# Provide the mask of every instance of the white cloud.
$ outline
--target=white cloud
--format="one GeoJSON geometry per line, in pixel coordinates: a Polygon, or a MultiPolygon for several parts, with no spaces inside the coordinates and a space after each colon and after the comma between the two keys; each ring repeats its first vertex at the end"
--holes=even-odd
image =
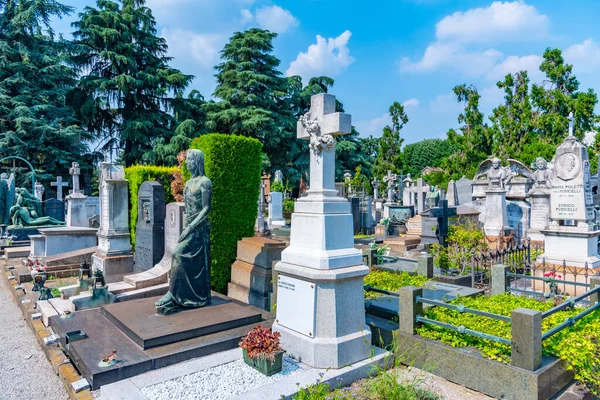
{"type": "Polygon", "coordinates": [[[190,31],[179,29],[172,30],[164,27],[161,32],[161,36],[166,39],[169,49],[169,55],[176,58],[186,59],[191,57],[194,61],[203,67],[212,67],[218,62],[219,52],[227,40],[227,36],[220,34],[200,34],[190,31]]]}
{"type": "Polygon", "coordinates": [[[533,37],[542,37],[547,35],[549,20],[547,16],[539,13],[536,8],[522,1],[502,2],[497,1],[485,8],[476,8],[463,12],[457,12],[442,19],[436,26],[436,36],[438,40],[468,43],[484,43],[492,41],[521,40],[529,41],[533,37]]]}
{"type": "Polygon", "coordinates": [[[298,20],[292,15],[290,11],[284,9],[278,6],[272,6],[270,7],[263,7],[256,10],[255,15],[256,21],[261,28],[264,29],[281,34],[293,29],[298,25],[298,20]]]}
{"type": "Polygon", "coordinates": [[[241,15],[241,22],[244,26],[245,25],[253,21],[254,17],[254,16],[250,10],[246,9],[243,9],[240,11],[241,15]]]}
{"type": "Polygon", "coordinates": [[[567,63],[573,64],[576,71],[585,72],[585,73],[594,72],[600,69],[600,46],[590,38],[582,42],[571,46],[564,51],[564,57],[567,63]]]}
{"type": "Polygon", "coordinates": [[[360,133],[362,137],[366,137],[371,135],[375,137],[380,137],[382,134],[383,128],[388,125],[391,125],[391,119],[390,115],[386,113],[379,117],[374,118],[369,120],[364,120],[354,123],[355,128],[360,133]]]}
{"type": "Polygon", "coordinates": [[[479,93],[481,97],[480,102],[481,107],[486,114],[488,114],[487,110],[491,110],[504,103],[504,91],[497,87],[495,84],[484,88],[479,93]]]}
{"type": "Polygon", "coordinates": [[[418,99],[416,98],[412,98],[410,99],[405,101],[401,104],[406,108],[404,109],[413,109],[418,107],[420,103],[418,99]]]}
{"type": "Polygon", "coordinates": [[[452,92],[440,94],[434,100],[430,101],[429,106],[431,112],[440,114],[447,113],[456,114],[462,110],[463,106],[457,100],[457,96],[452,92]]]}
{"type": "Polygon", "coordinates": [[[543,73],[538,69],[542,61],[542,57],[537,55],[528,55],[523,57],[515,56],[510,56],[506,58],[500,63],[491,68],[486,74],[486,78],[489,80],[502,80],[508,73],[513,74],[522,70],[526,70],[528,72],[528,76],[531,82],[536,83],[540,82],[543,78],[543,73]]]}
{"type": "Polygon", "coordinates": [[[287,76],[299,75],[305,80],[310,79],[310,77],[324,75],[333,77],[338,75],[356,60],[350,54],[348,43],[352,33],[347,30],[335,38],[330,38],[326,39],[318,34],[316,37],[317,43],[313,44],[309,46],[307,52],[300,52],[297,57],[290,65],[286,72],[287,76]]]}
{"type": "Polygon", "coordinates": [[[428,46],[422,58],[416,62],[412,62],[409,58],[402,58],[400,65],[401,71],[410,72],[428,72],[436,70],[443,67],[453,69],[466,75],[471,76],[480,76],[495,66],[498,61],[502,60],[503,54],[496,50],[491,49],[480,52],[466,50],[460,45],[453,43],[447,43],[435,42],[428,46]]]}

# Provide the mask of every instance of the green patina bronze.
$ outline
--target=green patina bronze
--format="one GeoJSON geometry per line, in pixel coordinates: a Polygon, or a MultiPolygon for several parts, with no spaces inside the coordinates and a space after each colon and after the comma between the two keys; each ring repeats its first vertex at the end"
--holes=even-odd
{"type": "Polygon", "coordinates": [[[208,305],[211,299],[210,284],[210,228],[208,217],[210,210],[212,191],[211,181],[204,174],[204,154],[199,150],[189,150],[186,159],[186,164],[191,173],[192,177],[186,184],[184,196],[186,219],[187,226],[180,236],[178,243],[172,254],[172,262],[169,292],[156,303],[157,313],[166,315],[187,308],[196,308],[208,305]]]}

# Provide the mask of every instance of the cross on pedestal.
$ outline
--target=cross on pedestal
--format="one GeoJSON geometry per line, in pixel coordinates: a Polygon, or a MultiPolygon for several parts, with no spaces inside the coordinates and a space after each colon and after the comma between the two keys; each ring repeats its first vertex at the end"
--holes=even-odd
{"type": "Polygon", "coordinates": [[[437,218],[437,222],[436,235],[440,244],[444,247],[447,247],[446,239],[448,235],[449,218],[457,215],[457,209],[453,207],[448,208],[448,200],[444,199],[439,201],[439,206],[431,209],[431,216],[437,218]]]}
{"type": "Polygon", "coordinates": [[[388,170],[386,176],[384,176],[383,181],[387,183],[388,195],[387,202],[393,202],[393,188],[394,188],[398,178],[396,174],[392,174],[391,170],[388,170]]]}
{"type": "Polygon", "coordinates": [[[417,213],[420,214],[424,211],[424,205],[425,197],[427,193],[429,190],[429,185],[424,185],[424,181],[422,178],[418,178],[417,183],[417,187],[416,185],[415,191],[417,199],[417,213]]]}
{"type": "Polygon", "coordinates": [[[78,162],[73,162],[71,167],[69,171],[70,174],[73,178],[73,188],[72,192],[73,194],[80,193],[79,180],[80,171],[79,164],[78,162]]]}
{"type": "Polygon", "coordinates": [[[61,201],[63,200],[63,187],[67,187],[69,186],[68,182],[63,182],[63,179],[61,175],[56,178],[56,182],[51,182],[51,186],[53,186],[57,188],[57,199],[61,201]]]}
{"type": "Polygon", "coordinates": [[[258,202],[258,211],[256,225],[256,231],[260,234],[264,234],[265,230],[264,213],[263,209],[264,195],[264,189],[266,188],[266,184],[261,180],[259,195],[258,202]]]}
{"type": "Polygon", "coordinates": [[[379,197],[379,193],[378,193],[380,181],[375,177],[372,182],[374,193],[374,198],[376,201],[379,197]]]}
{"type": "Polygon", "coordinates": [[[335,112],[336,103],[335,96],[328,94],[319,94],[311,97],[311,107],[309,112],[300,118],[297,124],[297,138],[310,141],[310,187],[306,201],[315,200],[334,199],[338,193],[335,189],[335,136],[351,133],[351,115],[343,113],[335,112]]]}

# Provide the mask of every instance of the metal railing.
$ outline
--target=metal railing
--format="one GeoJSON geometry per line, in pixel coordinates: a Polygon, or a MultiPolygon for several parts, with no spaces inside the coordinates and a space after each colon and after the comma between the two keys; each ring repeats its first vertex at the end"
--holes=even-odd
{"type": "Polygon", "coordinates": [[[529,268],[531,261],[531,240],[513,240],[504,245],[500,250],[492,250],[472,256],[471,271],[472,287],[487,288],[491,285],[491,266],[498,264],[505,264],[510,266],[516,270],[529,268]]]}

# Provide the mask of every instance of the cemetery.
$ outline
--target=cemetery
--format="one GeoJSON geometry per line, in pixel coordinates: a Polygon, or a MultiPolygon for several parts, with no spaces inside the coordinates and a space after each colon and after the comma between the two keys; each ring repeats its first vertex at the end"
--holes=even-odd
{"type": "MultiPolygon", "coordinates": [[[[457,84],[451,94],[461,108],[457,128],[450,128],[445,139],[423,139],[404,144],[404,132],[415,103],[394,101],[377,138],[358,131],[367,128],[353,113],[363,113],[325,74],[292,75],[300,61],[293,61],[285,77],[274,54],[279,34],[262,26],[261,8],[242,9],[245,27],[230,35],[218,57],[213,97],[205,99],[191,82],[194,78],[171,65],[169,29],[157,30],[158,5],[118,0],[91,2],[74,17],[69,38],[54,36],[53,19],[71,15],[75,8],[48,0],[0,2],[0,77],[0,312],[4,314],[0,334],[5,342],[0,399],[293,399],[297,400],[402,399],[600,399],[600,165],[598,100],[594,89],[581,89],[561,49],[547,48],[538,64],[546,83],[530,83],[526,69],[510,71],[496,85],[506,96],[485,122],[475,85],[457,84]]],[[[453,13],[435,25],[441,44],[448,21],[505,7],[533,7],[521,2],[496,2],[487,8],[453,13]]]]}

